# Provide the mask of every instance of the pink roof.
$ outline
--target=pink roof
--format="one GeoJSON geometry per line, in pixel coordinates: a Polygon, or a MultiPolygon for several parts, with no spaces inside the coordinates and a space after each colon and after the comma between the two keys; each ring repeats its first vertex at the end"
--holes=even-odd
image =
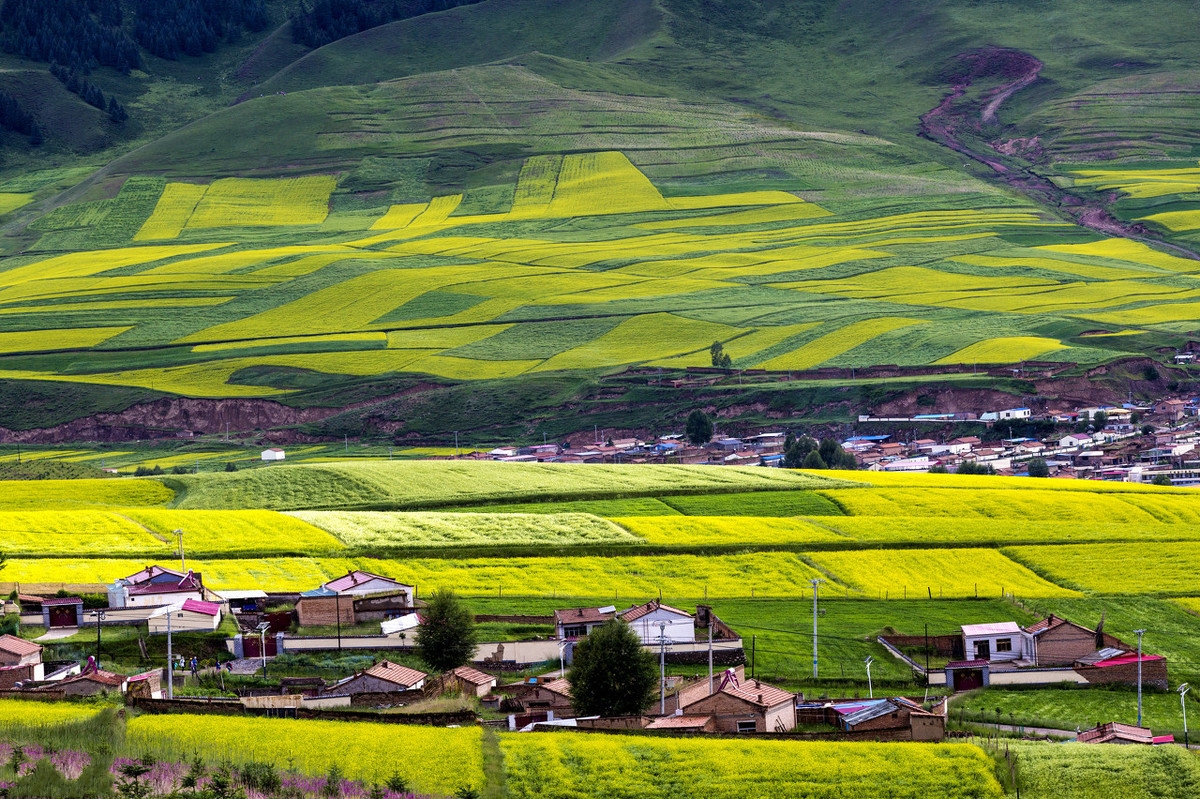
{"type": "Polygon", "coordinates": [[[398,586],[409,587],[393,579],[360,570],[354,570],[341,577],[323,584],[331,590],[340,591],[349,589],[364,583],[379,580],[398,586]]]}
{"type": "Polygon", "coordinates": [[[554,616],[557,624],[585,624],[602,623],[611,619],[616,615],[615,610],[602,612],[597,608],[572,608],[574,609],[554,610],[554,616]]]}
{"type": "Polygon", "coordinates": [[[128,582],[134,584],[139,584],[162,574],[169,574],[181,578],[185,576],[182,572],[178,572],[158,565],[152,565],[146,567],[142,570],[124,579],[128,582]]]}
{"type": "Polygon", "coordinates": [[[218,616],[220,612],[220,604],[198,600],[190,599],[185,600],[182,606],[182,610],[195,612],[211,616],[218,616]]]}
{"type": "Polygon", "coordinates": [[[396,664],[389,661],[381,661],[380,663],[366,670],[365,674],[390,682],[410,688],[425,679],[427,675],[420,671],[400,664],[396,664]]]}
{"type": "Polygon", "coordinates": [[[1174,743],[1174,738],[1173,734],[1165,734],[1167,735],[1154,736],[1152,740],[1154,744],[1161,744],[1174,743]]]}
{"type": "Polygon", "coordinates": [[[476,685],[491,685],[496,679],[489,675],[468,666],[462,666],[453,670],[452,674],[466,681],[476,685]]]}
{"type": "MultiPolygon", "coordinates": [[[[1096,662],[1094,666],[1100,668],[1132,664],[1136,664],[1139,659],[1138,654],[1134,653],[1112,658],[1096,662]]],[[[1163,660],[1166,659],[1160,655],[1144,655],[1141,656],[1141,662],[1149,662],[1163,660]]]]}
{"type": "Polygon", "coordinates": [[[560,678],[541,684],[541,687],[551,692],[570,697],[571,695],[571,688],[569,680],[564,678],[560,678]]]}
{"type": "Polygon", "coordinates": [[[757,680],[750,680],[737,687],[727,684],[722,687],[719,692],[739,698],[751,704],[768,708],[783,703],[790,703],[794,701],[795,695],[782,689],[768,685],[757,680]]]}

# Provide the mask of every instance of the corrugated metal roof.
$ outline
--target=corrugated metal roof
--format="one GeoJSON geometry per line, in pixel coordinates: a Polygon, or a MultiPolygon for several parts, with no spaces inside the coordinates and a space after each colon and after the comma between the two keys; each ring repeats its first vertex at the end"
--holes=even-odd
{"type": "Polygon", "coordinates": [[[1017,635],[1021,633],[1021,629],[1015,621],[993,623],[962,625],[961,629],[964,636],[971,637],[1010,634],[1017,635]]]}

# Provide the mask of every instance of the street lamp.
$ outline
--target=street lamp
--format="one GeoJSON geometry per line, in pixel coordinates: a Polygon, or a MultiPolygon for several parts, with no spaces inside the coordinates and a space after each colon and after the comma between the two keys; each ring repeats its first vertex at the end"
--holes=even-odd
{"type": "Polygon", "coordinates": [[[96,617],[97,631],[97,636],[95,660],[97,671],[100,667],[101,627],[101,622],[105,619],[106,615],[104,610],[94,610],[89,615],[96,617]]]}
{"type": "Polygon", "coordinates": [[[1180,696],[1183,719],[1183,725],[1185,737],[1185,749],[1189,749],[1188,731],[1187,724],[1185,695],[1190,689],[1188,683],[1183,683],[1176,689],[1180,696]]]}
{"type": "Polygon", "coordinates": [[[873,658],[869,655],[864,661],[868,678],[869,690],[869,698],[873,698],[873,686],[871,678],[871,666],[873,663],[873,658]]]}
{"type": "Polygon", "coordinates": [[[1137,656],[1138,667],[1137,671],[1138,675],[1137,681],[1138,685],[1137,702],[1137,726],[1141,728],[1143,713],[1142,686],[1142,639],[1146,629],[1138,629],[1134,631],[1138,638],[1138,649],[1137,656]]]}
{"type": "Polygon", "coordinates": [[[259,623],[256,629],[260,638],[260,653],[262,664],[264,678],[266,677],[267,661],[265,647],[265,633],[271,626],[269,622],[264,621],[259,623]]]}
{"type": "Polygon", "coordinates": [[[178,538],[178,549],[181,560],[181,569],[186,573],[186,564],[183,541],[184,529],[176,529],[171,532],[178,538]]]}
{"type": "Polygon", "coordinates": [[[665,629],[667,622],[661,620],[658,624],[660,631],[660,715],[665,715],[665,692],[666,688],[665,673],[665,644],[666,642],[665,629]]]}

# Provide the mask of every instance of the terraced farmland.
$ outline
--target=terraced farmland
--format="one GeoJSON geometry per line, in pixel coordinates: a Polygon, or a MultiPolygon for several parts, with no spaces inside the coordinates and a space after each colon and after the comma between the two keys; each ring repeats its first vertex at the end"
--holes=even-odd
{"type": "MultiPolygon", "coordinates": [[[[1025,207],[950,207],[880,215],[863,206],[837,213],[777,190],[669,197],[624,152],[602,151],[582,155],[530,157],[522,166],[508,208],[486,213],[465,212],[471,192],[378,208],[364,230],[321,234],[336,181],[333,176],[137,184],[155,203],[131,230],[132,243],[171,239],[178,244],[130,246],[14,261],[0,276],[0,379],[59,381],[133,387],[196,397],[260,397],[293,394],[294,388],[239,377],[256,368],[348,376],[423,374],[458,381],[648,364],[670,368],[707,365],[708,346],[720,340],[736,366],[789,372],[826,365],[1008,363],[1033,359],[1094,362],[1118,356],[1127,340],[1072,338],[1100,321],[1168,329],[1193,314],[1200,287],[1187,260],[1125,241],[1025,247],[1021,237],[1080,234],[1025,207]],[[52,350],[105,352],[96,365],[25,357],[52,350]],[[1048,314],[1058,320],[1058,337],[1039,335],[1048,314]],[[164,348],[148,367],[138,351],[164,348]],[[571,219],[579,229],[559,234],[553,225],[571,219]],[[248,237],[239,230],[253,227],[275,232],[248,237]]],[[[54,212],[66,220],[71,205],[54,212]]]]}

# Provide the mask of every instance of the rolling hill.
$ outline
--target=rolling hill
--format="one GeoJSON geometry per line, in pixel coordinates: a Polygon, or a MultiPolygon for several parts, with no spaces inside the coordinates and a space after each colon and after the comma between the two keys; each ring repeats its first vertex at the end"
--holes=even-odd
{"type": "MultiPolygon", "coordinates": [[[[727,377],[709,392],[654,396],[627,426],[667,420],[699,402],[749,414],[754,392],[768,391],[780,411],[824,407],[826,387],[789,382],[817,377],[857,391],[858,408],[936,378],[950,387],[1054,393],[1055,380],[1095,377],[1096,392],[1112,391],[1112,377],[1187,345],[1200,312],[1200,145],[1192,122],[1200,90],[1196,8],[1181,2],[1128,3],[844,2],[763,0],[734,6],[697,0],[487,0],[380,25],[312,50],[293,42],[283,4],[267,4],[271,26],[224,41],[211,54],[168,61],[143,53],[143,70],[94,69],[91,80],[131,110],[123,127],[70,94],[36,62],[8,55],[0,86],[47,121],[44,149],[9,141],[14,157],[0,178],[4,259],[0,260],[0,378],[7,392],[38,398],[0,412],[0,427],[30,431],[151,400],[250,402],[292,425],[296,409],[320,408],[313,434],[444,433],[464,391],[487,413],[470,426],[513,431],[582,404],[580,427],[621,412],[588,399],[612,386],[711,365],[709,347],[718,340],[743,378],[727,377]],[[989,369],[1028,364],[1044,383],[997,382],[989,369]],[[859,382],[884,364],[912,377],[885,390],[859,382]]],[[[1164,382],[1190,379],[1163,366],[1164,382]]]]}

